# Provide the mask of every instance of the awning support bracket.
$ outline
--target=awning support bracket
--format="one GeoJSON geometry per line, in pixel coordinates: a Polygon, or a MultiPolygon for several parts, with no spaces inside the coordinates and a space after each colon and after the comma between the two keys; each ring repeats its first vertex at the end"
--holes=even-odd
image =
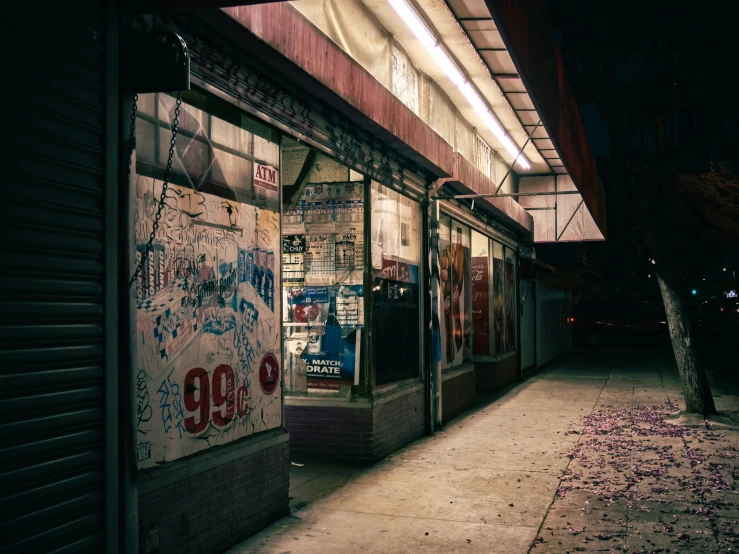
{"type": "Polygon", "coordinates": [[[510,165],[506,173],[503,178],[500,182],[495,192],[496,196],[499,191],[503,185],[508,176],[512,170],[519,157],[522,155],[525,148],[533,137],[533,135],[541,124],[541,119],[539,119],[535,127],[528,136],[526,141],[520,149],[518,154],[510,165]]]}
{"type": "Polygon", "coordinates": [[[577,212],[578,212],[584,201],[585,200],[581,200],[574,211],[573,212],[569,219],[567,223],[562,230],[558,237],[557,235],[556,241],[559,241],[562,237],[567,228],[574,218],[577,212]]]}

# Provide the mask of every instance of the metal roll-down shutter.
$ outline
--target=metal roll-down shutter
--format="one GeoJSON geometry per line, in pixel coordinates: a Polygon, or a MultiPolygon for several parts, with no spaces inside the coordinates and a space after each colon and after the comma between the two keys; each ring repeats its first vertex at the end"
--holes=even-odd
{"type": "Polygon", "coordinates": [[[3,45],[0,127],[2,214],[0,221],[0,443],[0,552],[104,552],[105,476],[103,325],[104,264],[105,56],[103,1],[47,9],[46,4],[23,16],[4,16],[0,25],[3,45]]]}

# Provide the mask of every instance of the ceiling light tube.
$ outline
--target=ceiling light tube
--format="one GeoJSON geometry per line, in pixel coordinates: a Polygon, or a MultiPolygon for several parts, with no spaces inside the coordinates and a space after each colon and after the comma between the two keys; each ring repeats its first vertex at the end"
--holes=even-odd
{"type": "Polygon", "coordinates": [[[398,13],[402,19],[427,50],[437,44],[436,39],[420,18],[404,0],[389,0],[390,3],[398,13]]]}
{"type": "Polygon", "coordinates": [[[406,0],[388,0],[401,18],[451,81],[462,93],[486,126],[495,136],[514,159],[518,165],[524,169],[529,169],[530,165],[524,154],[519,150],[499,123],[495,116],[460,69],[446,52],[440,42],[428,28],[420,17],[406,0]]]}
{"type": "Polygon", "coordinates": [[[439,44],[437,44],[428,50],[436,62],[443,70],[445,74],[449,77],[453,84],[459,88],[466,84],[467,84],[464,76],[444,50],[439,44]]]}

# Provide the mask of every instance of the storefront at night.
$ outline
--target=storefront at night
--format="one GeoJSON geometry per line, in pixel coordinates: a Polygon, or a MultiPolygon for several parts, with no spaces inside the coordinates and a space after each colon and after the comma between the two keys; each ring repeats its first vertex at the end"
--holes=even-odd
{"type": "MultiPolygon", "coordinates": [[[[560,202],[554,226],[575,221],[579,235],[604,226],[604,214],[589,218],[599,191],[582,193],[576,159],[558,160],[559,137],[540,134],[549,126],[530,99],[511,101],[529,90],[518,74],[482,72],[471,41],[450,41],[461,28],[476,40],[494,28],[487,1],[461,2],[485,14],[456,15],[434,2],[417,2],[404,14],[422,19],[434,41],[420,40],[391,2],[258,2],[232,9],[228,2],[190,1],[193,11],[171,9],[167,2],[143,0],[133,5],[89,1],[84,18],[49,10],[32,33],[38,49],[11,60],[8,71],[14,82],[29,84],[19,112],[33,115],[27,128],[12,109],[6,116],[14,154],[7,167],[21,185],[8,193],[15,233],[6,233],[2,248],[11,253],[4,279],[20,296],[0,309],[8,337],[1,357],[13,371],[2,376],[10,424],[3,499],[17,506],[7,521],[9,545],[32,551],[221,552],[288,513],[291,461],[314,458],[372,463],[437,430],[474,404],[479,391],[499,391],[521,377],[521,262],[546,220],[545,206],[516,199],[558,194],[557,173],[573,202],[560,202]],[[45,73],[30,69],[49,58],[67,69],[45,73]],[[63,42],[77,49],[73,64],[55,46],[63,42]],[[346,20],[366,40],[346,41],[346,20]],[[436,46],[454,63],[438,65],[436,46]],[[19,214],[39,214],[32,223],[19,214]]],[[[496,47],[495,58],[514,66],[504,46],[496,47]]]]}

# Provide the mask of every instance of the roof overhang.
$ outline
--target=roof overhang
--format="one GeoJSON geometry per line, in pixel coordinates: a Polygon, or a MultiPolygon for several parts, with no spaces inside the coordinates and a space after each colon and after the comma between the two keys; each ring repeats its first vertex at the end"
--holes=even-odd
{"type": "Polygon", "coordinates": [[[273,73],[304,89],[350,119],[354,124],[367,130],[423,169],[437,177],[451,176],[452,148],[435,131],[408,108],[370,74],[287,2],[272,2],[261,4],[203,11],[199,18],[209,23],[223,36],[251,52],[255,59],[269,66],[273,73]]]}
{"type": "MultiPolygon", "coordinates": [[[[582,232],[555,233],[556,240],[604,240],[606,233],[606,214],[604,193],[582,125],[579,112],[562,67],[561,58],[540,0],[517,2],[501,0],[404,0],[413,6],[488,104],[508,135],[532,164],[529,170],[515,169],[520,178],[520,191],[527,191],[527,177],[560,176],[572,182],[582,198],[568,198],[571,202],[559,209],[566,222],[572,216],[587,221],[578,227],[582,232]]],[[[458,87],[447,75],[400,17],[389,0],[362,0],[382,24],[402,46],[418,68],[432,79],[453,102],[462,115],[508,164],[515,162],[468,103],[458,87]]],[[[540,191],[556,197],[557,191],[540,191]]],[[[544,231],[537,236],[549,236],[544,231]]]]}
{"type": "MultiPolygon", "coordinates": [[[[607,237],[607,225],[605,195],[585,133],[577,104],[564,71],[561,53],[554,40],[554,35],[543,0],[528,0],[524,2],[511,2],[507,0],[483,0],[496,25],[519,75],[521,83],[525,87],[549,137],[553,150],[545,150],[556,154],[564,171],[570,176],[574,185],[582,196],[583,202],[603,237],[607,237]]],[[[464,2],[470,0],[450,0],[464,2]]]]}
{"type": "MultiPolygon", "coordinates": [[[[459,194],[491,193],[495,191],[497,184],[490,179],[459,153],[454,153],[452,177],[445,179],[443,186],[438,192],[441,198],[447,193],[452,197],[459,194]]],[[[511,196],[489,196],[473,199],[478,209],[485,210],[516,231],[526,240],[532,240],[534,232],[534,221],[531,215],[518,203],[511,196]]]]}

